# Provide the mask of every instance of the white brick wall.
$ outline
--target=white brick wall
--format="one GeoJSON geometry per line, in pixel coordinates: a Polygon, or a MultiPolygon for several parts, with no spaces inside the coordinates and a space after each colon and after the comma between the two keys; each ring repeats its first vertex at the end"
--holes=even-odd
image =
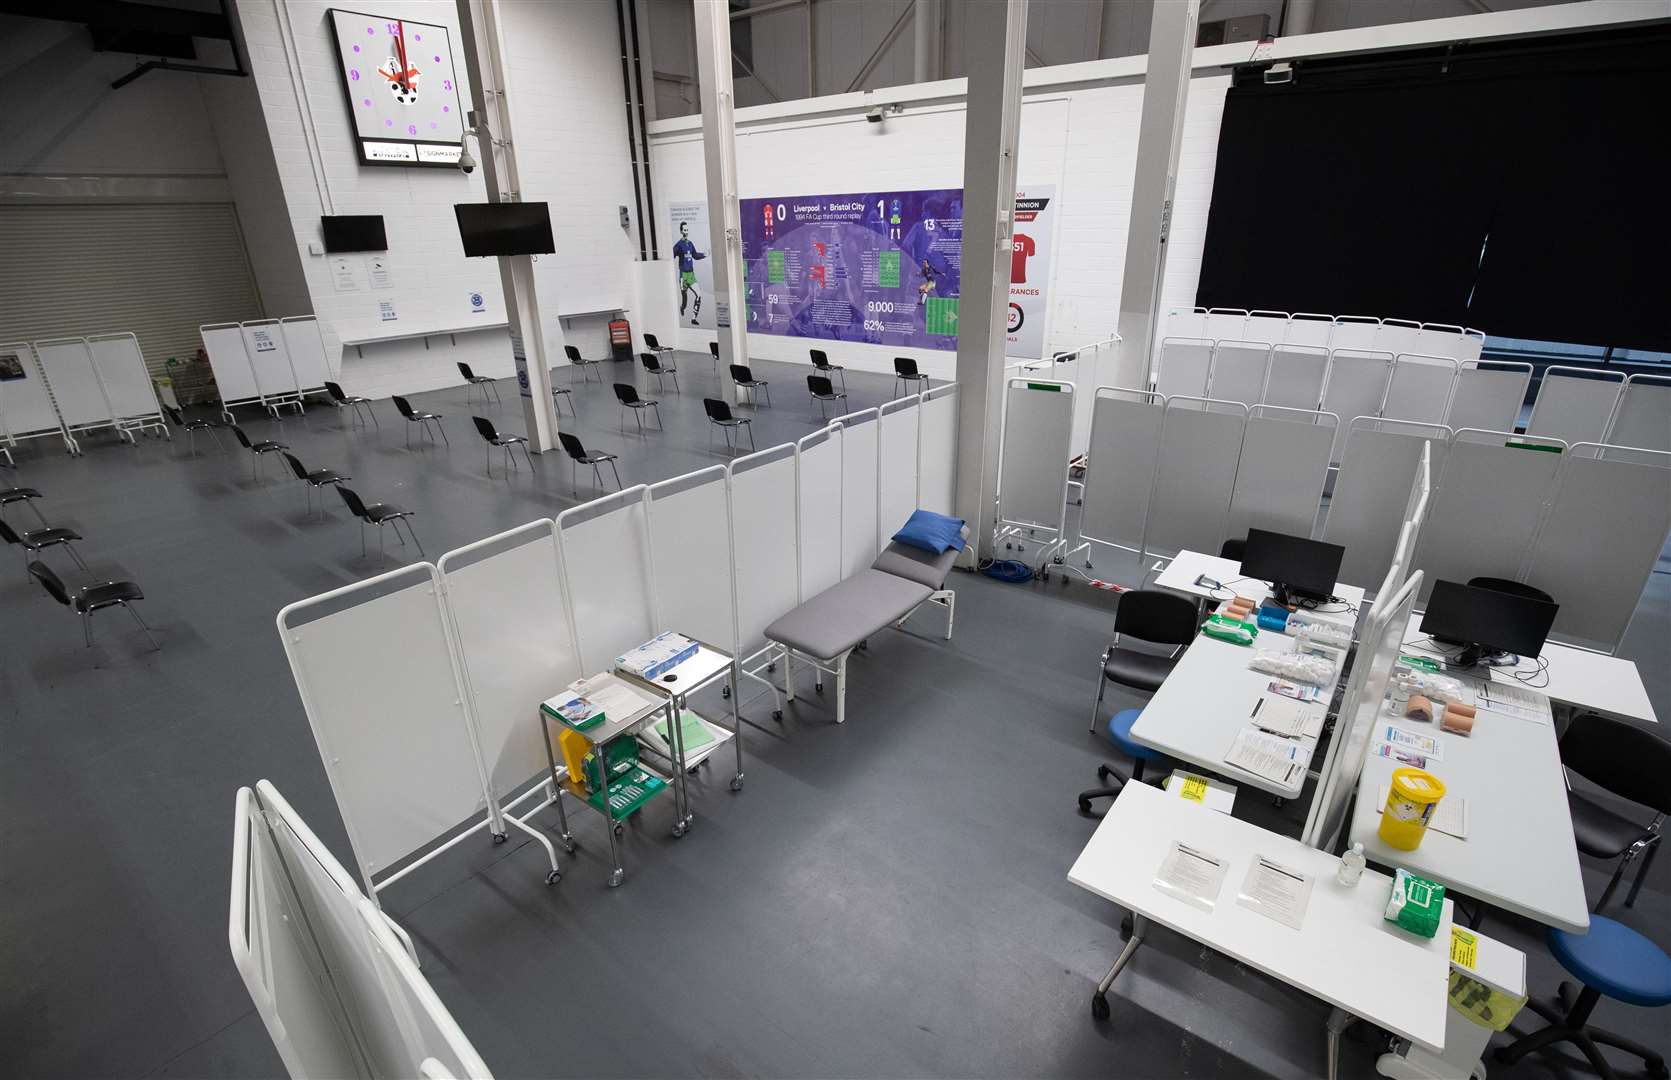
{"type": "MultiPolygon", "coordinates": [[[[1068,348],[1110,336],[1117,324],[1143,88],[1136,84],[1029,93],[1023,103],[1018,168],[1018,185],[1057,184],[1060,213],[1051,282],[1052,308],[1048,349],[1068,348]]],[[[965,109],[961,103],[913,106],[880,126],[868,123],[861,114],[745,126],[738,131],[738,172],[741,198],[890,189],[961,187],[965,109]]],[[[1201,76],[1191,81],[1163,303],[1192,305],[1199,274],[1227,76],[1201,76]]],[[[677,133],[651,137],[658,222],[666,223],[669,202],[706,199],[699,134],[677,133]]],[[[832,350],[832,360],[865,370],[889,371],[898,348],[854,344],[832,350]]],[[[749,337],[752,356],[806,362],[809,341],[763,334],[749,337]]],[[[937,378],[951,378],[956,358],[951,352],[920,353],[922,368],[937,378]]],[[[650,332],[674,325],[675,311],[665,306],[640,318],[650,332]]],[[[679,347],[706,352],[707,332],[680,329],[679,347]]]]}

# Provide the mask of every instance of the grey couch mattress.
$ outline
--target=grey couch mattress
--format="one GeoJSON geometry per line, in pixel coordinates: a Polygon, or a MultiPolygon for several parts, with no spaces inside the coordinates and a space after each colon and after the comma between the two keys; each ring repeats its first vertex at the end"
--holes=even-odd
{"type": "Polygon", "coordinates": [[[766,638],[821,661],[837,657],[882,628],[906,615],[934,592],[930,586],[876,569],[866,569],[809,599],[771,624],[765,631],[766,638]]]}
{"type": "MultiPolygon", "coordinates": [[[[911,580],[935,590],[941,588],[961,551],[950,551],[938,554],[894,541],[884,548],[872,565],[874,569],[911,580]]],[[[969,529],[966,524],[961,530],[962,537],[967,541],[969,529]]]]}

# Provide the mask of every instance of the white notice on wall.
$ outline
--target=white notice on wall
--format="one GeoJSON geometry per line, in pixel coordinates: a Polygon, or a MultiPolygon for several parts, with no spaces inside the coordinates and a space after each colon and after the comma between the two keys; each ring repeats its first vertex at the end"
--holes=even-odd
{"type": "Polygon", "coordinates": [[[1223,859],[1181,842],[1175,840],[1153,879],[1154,886],[1164,893],[1206,912],[1213,912],[1227,869],[1223,859]]]}
{"type": "Polygon", "coordinates": [[[392,301],[388,300],[379,300],[379,307],[380,317],[382,322],[396,321],[398,317],[392,301]]]}
{"type": "Polygon", "coordinates": [[[368,273],[372,289],[385,289],[389,287],[391,282],[391,273],[387,258],[378,254],[367,258],[368,273]]]}
{"type": "Polygon", "coordinates": [[[731,324],[729,302],[725,299],[715,298],[715,310],[716,328],[729,328],[731,324]]]}
{"type": "Polygon", "coordinates": [[[335,290],[339,292],[346,292],[357,291],[359,286],[353,263],[349,258],[339,256],[331,260],[332,276],[335,290]]]}

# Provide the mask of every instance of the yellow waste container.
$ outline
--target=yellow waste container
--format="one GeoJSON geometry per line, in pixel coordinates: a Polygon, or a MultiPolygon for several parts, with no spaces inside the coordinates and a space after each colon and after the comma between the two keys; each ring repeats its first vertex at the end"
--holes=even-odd
{"type": "Polygon", "coordinates": [[[1418,847],[1446,789],[1440,780],[1424,770],[1405,767],[1393,771],[1390,790],[1378,830],[1379,838],[1389,846],[1401,850],[1412,850],[1418,847]]]}

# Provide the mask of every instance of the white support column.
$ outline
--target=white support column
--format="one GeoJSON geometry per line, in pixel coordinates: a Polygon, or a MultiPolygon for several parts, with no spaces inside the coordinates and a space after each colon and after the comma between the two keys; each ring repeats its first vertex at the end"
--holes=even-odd
{"type": "Polygon", "coordinates": [[[1028,0],[1010,0],[1006,3],[976,3],[965,7],[965,51],[968,80],[965,144],[963,228],[956,369],[959,409],[956,480],[956,512],[968,522],[980,556],[990,556],[995,506],[1005,352],[1018,138],[1028,0]]]}
{"type": "Polygon", "coordinates": [[[1118,330],[1122,338],[1116,372],[1116,385],[1138,388],[1147,386],[1150,357],[1155,346],[1180,147],[1200,0],[1174,0],[1155,4],[1152,18],[1131,213],[1121,291],[1118,330]]]}
{"type": "MultiPolygon", "coordinates": [[[[475,155],[483,171],[489,202],[519,201],[521,197],[507,74],[503,61],[505,50],[500,0],[456,0],[479,136],[475,155]]],[[[531,255],[498,258],[508,324],[518,329],[525,358],[516,364],[530,449],[542,453],[557,448],[559,425],[551,392],[550,367],[536,293],[531,255]]]]}
{"type": "Polygon", "coordinates": [[[737,194],[735,140],[729,4],[722,0],[694,0],[695,31],[710,231],[708,256],[711,262],[714,296],[710,298],[716,319],[722,394],[728,403],[736,404],[736,387],[725,370],[727,365],[748,362],[740,219],[737,194]]]}

